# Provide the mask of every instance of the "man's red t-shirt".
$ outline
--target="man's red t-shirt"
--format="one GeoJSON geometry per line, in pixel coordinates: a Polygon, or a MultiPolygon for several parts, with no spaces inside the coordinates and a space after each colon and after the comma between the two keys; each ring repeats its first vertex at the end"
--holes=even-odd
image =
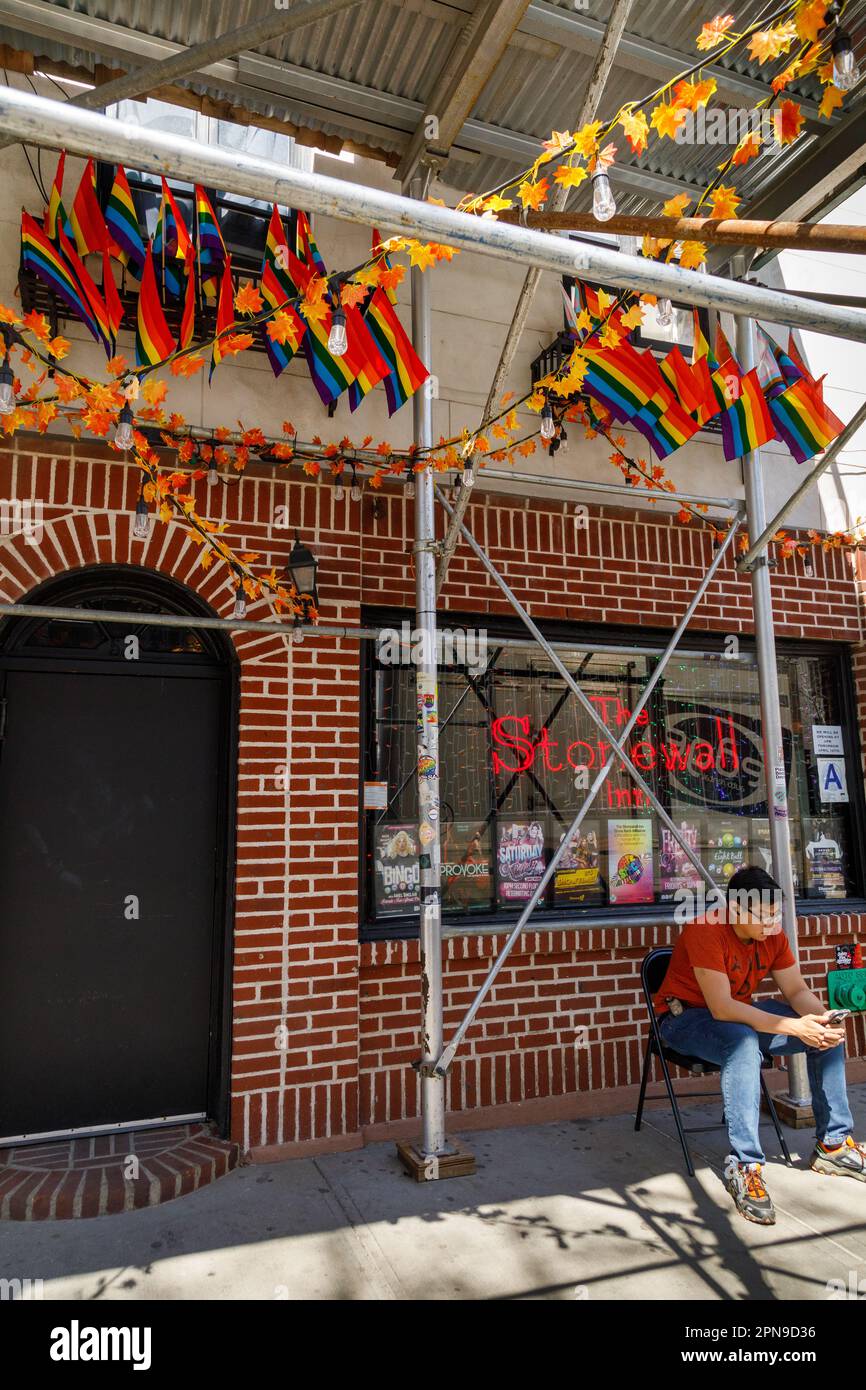
{"type": "Polygon", "coordinates": [[[706,1007],[706,1002],[695,976],[695,967],[725,973],[729,977],[732,999],[750,1004],[753,991],[769,973],[795,965],[795,961],[785,934],[781,932],[762,941],[741,941],[728,923],[709,923],[702,916],[685,925],[674,947],[666,975],[653,1001],[657,1013],[667,1012],[666,997],[671,996],[695,1006],[706,1007]]]}

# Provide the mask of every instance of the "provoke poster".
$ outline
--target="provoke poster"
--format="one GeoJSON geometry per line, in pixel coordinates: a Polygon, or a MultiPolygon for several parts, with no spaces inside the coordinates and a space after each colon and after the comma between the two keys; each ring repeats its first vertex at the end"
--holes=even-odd
{"type": "Polygon", "coordinates": [[[419,871],[417,829],[411,824],[377,826],[375,840],[375,895],[377,915],[402,914],[419,911],[419,871]]]}
{"type": "Polygon", "coordinates": [[[544,826],[539,820],[500,822],[498,829],[497,858],[497,897],[500,904],[505,905],[524,904],[531,896],[544,872],[544,826]]]}
{"type": "Polygon", "coordinates": [[[650,902],[654,901],[652,838],[652,822],[648,820],[608,820],[608,858],[610,903],[615,904],[650,902]]]}
{"type": "MultiPolygon", "coordinates": [[[[554,896],[556,905],[598,903],[604,901],[604,887],[601,875],[601,857],[598,825],[584,821],[560,861],[555,874],[554,896]]],[[[560,842],[565,835],[562,831],[560,842]]]]}
{"type": "MultiPolygon", "coordinates": [[[[661,901],[672,901],[677,892],[685,889],[697,891],[703,880],[687,857],[681,845],[666,826],[659,826],[659,882],[661,901]]],[[[700,838],[698,823],[681,820],[678,826],[682,838],[699,860],[700,858],[700,838]]]]}
{"type": "Polygon", "coordinates": [[[443,826],[442,859],[442,884],[443,906],[445,910],[475,910],[491,907],[492,871],[489,830],[484,821],[470,821],[457,821],[443,826]]]}

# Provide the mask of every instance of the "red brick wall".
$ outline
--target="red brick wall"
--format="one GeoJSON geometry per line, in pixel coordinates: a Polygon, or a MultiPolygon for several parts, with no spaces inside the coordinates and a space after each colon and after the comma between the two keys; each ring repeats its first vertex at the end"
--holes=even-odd
{"type": "MultiPolygon", "coordinates": [[[[235,636],[241,680],[232,1072],[232,1133],[246,1146],[332,1138],[416,1114],[415,1061],[420,1010],[417,942],[359,943],[357,848],[360,702],[359,645],[355,640],[308,636],[299,647],[270,635],[235,636]]],[[[639,1078],[638,962],[649,945],[671,940],[673,927],[529,931],[513,953],[456,1060],[449,1082],[449,1107],[463,1109],[635,1083],[639,1078]]],[[[709,538],[650,510],[590,507],[589,527],[581,530],[570,503],[477,496],[470,507],[469,525],[535,618],[671,627],[712,558],[709,538]]],[[[194,589],[221,616],[230,616],[234,593],[224,568],[200,569],[200,551],[176,524],[156,526],[147,544],[130,540],[138,484],[134,471],[94,445],[75,451],[40,440],[36,457],[20,441],[17,451],[0,452],[0,498],[20,497],[44,502],[45,538],[37,548],[17,538],[0,542],[0,591],[4,600],[22,599],[43,580],[69,569],[107,562],[144,564],[194,589]]],[[[297,524],[318,555],[322,621],[356,626],[362,603],[413,606],[412,505],[396,494],[365,493],[364,503],[334,502],[332,489],[287,470],[249,472],[235,485],[198,497],[203,513],[228,523],[227,538],[237,549],[260,551],[264,565],[284,566],[297,524]],[[288,506],[291,529],[271,525],[278,506],[288,506]]],[[[798,559],[773,577],[779,636],[863,641],[856,579],[847,556],[817,555],[815,578],[805,578],[798,559]]],[[[456,936],[444,944],[447,1028],[457,1022],[503,939],[499,936],[456,936]]],[[[727,557],[696,616],[695,627],[735,633],[751,630],[750,588],[727,557]]],[[[464,546],[453,560],[442,602],[449,611],[509,613],[498,590],[464,546]]],[[[838,940],[866,929],[862,919],[822,916],[802,923],[804,965],[819,985],[838,940]]],[[[866,711],[866,646],[860,644],[855,662],[862,725],[866,711]]],[[[262,605],[249,608],[253,619],[270,616],[262,605]]],[[[857,1024],[860,1051],[866,1052],[862,1019],[857,1024]]]]}

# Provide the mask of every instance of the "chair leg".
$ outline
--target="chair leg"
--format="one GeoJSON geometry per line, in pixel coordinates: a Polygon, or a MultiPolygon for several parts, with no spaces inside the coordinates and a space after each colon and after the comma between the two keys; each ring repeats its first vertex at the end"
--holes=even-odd
{"type": "Polygon", "coordinates": [[[651,1037],[647,1044],[643,1066],[639,1095],[634,1127],[636,1131],[640,1131],[645,1101],[645,1096],[650,1073],[653,1050],[653,1042],[651,1037]]]}
{"type": "Polygon", "coordinates": [[[777,1138],[787,1165],[793,1166],[791,1156],[779,1122],[775,1106],[764,1076],[761,1070],[760,1081],[763,1095],[776,1132],[777,1138]]]}
{"type": "Polygon", "coordinates": [[[667,1063],[665,1057],[661,1053],[660,1061],[667,1091],[684,1156],[689,1176],[695,1178],[695,1172],[681,1119],[676,1095],[674,1091],[667,1063]]]}

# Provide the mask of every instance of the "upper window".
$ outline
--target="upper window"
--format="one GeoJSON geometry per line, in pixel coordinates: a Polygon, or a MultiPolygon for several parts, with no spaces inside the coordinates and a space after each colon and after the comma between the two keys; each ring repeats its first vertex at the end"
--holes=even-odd
{"type": "MultiPolygon", "coordinates": [[[[441,828],[443,848],[442,894],[445,914],[514,915],[526,901],[584,799],[585,787],[604,763],[615,764],[539,906],[559,915],[671,903],[678,889],[697,887],[700,879],[671,835],[559,675],[542,656],[490,639],[484,671],[445,666],[440,673],[441,828]]],[[[765,791],[758,677],[753,653],[729,659],[720,651],[687,651],[673,657],[627,742],[631,756],[662,805],[720,886],[747,862],[770,865],[770,826],[765,791]]],[[[857,765],[856,735],[844,716],[842,656],[780,653],[779,668],[791,838],[797,894],[802,898],[841,899],[857,895],[861,887],[852,802],[857,765]]],[[[387,808],[366,813],[366,860],[368,919],[375,924],[414,917],[418,910],[414,666],[382,663],[371,655],[366,779],[387,785],[387,808]]],[[[623,649],[560,652],[611,733],[618,738],[659,658],[628,646],[623,649]]]]}

